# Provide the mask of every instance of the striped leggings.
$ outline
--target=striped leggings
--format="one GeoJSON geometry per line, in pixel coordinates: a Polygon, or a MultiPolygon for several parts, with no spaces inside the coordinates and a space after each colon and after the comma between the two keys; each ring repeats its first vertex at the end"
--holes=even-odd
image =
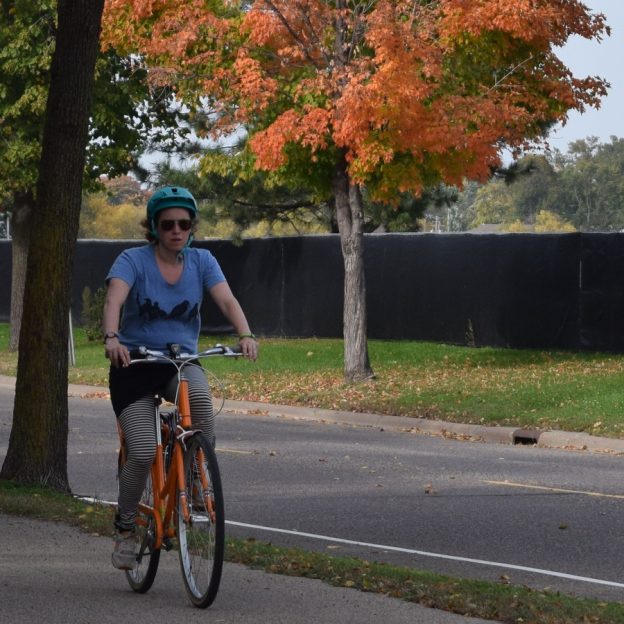
{"type": "MultiPolygon", "coordinates": [[[[126,443],[126,462],[119,475],[118,511],[115,525],[120,530],[129,530],[134,527],[137,510],[155,455],[156,447],[155,417],[154,410],[154,394],[148,394],[128,405],[121,413],[118,418],[126,443]]],[[[204,371],[199,366],[189,365],[183,369],[182,376],[189,381],[189,395],[193,428],[201,431],[214,446],[214,418],[211,392],[204,371]]],[[[167,401],[174,402],[177,388],[177,376],[175,375],[166,387],[163,396],[167,401]]]]}

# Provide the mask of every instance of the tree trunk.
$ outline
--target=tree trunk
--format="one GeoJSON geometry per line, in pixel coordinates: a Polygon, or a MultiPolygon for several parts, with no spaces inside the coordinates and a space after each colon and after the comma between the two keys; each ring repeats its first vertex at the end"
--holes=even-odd
{"type": "Polygon", "coordinates": [[[67,472],[68,405],[67,392],[69,313],[72,259],[78,228],[89,114],[96,56],[98,50],[100,23],[104,0],[59,0],[57,40],[52,64],[37,190],[37,203],[33,217],[24,296],[24,309],[19,344],[18,367],[12,429],[7,452],[0,477],[27,484],[44,485],[63,491],[69,491],[67,472]]]}
{"type": "Polygon", "coordinates": [[[364,266],[363,213],[362,199],[359,186],[351,184],[346,168],[346,161],[342,160],[336,167],[333,183],[333,190],[345,272],[344,283],[343,331],[344,341],[344,380],[350,383],[372,378],[374,375],[369,360],[367,344],[367,327],[366,294],[364,266]]]}
{"type": "Polygon", "coordinates": [[[11,225],[11,245],[12,255],[11,288],[9,350],[14,351],[18,350],[19,335],[23,310],[23,298],[25,285],[30,228],[34,201],[32,196],[14,196],[11,225]]]}

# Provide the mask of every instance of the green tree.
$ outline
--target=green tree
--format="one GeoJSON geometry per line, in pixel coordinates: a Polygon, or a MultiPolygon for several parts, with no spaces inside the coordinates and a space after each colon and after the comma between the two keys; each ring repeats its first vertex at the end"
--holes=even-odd
{"type": "Polygon", "coordinates": [[[91,192],[84,195],[80,215],[79,238],[123,239],[143,239],[144,235],[141,224],[145,217],[145,207],[148,195],[141,187],[137,180],[128,176],[120,176],[116,178],[100,180],[104,190],[91,192]]]}
{"type": "MultiPolygon", "coordinates": [[[[22,303],[29,242],[30,220],[36,199],[36,188],[46,101],[50,78],[50,64],[55,45],[56,27],[56,0],[0,0],[0,190],[0,211],[10,212],[12,241],[11,328],[9,347],[17,349],[22,312],[22,303]]],[[[169,89],[155,88],[148,83],[147,69],[135,58],[123,57],[110,50],[98,54],[85,174],[86,188],[100,189],[100,176],[114,177],[133,169],[141,172],[138,162],[139,156],[147,149],[169,150],[185,140],[189,133],[185,111],[173,105],[169,89]]]]}
{"type": "Polygon", "coordinates": [[[475,204],[477,193],[483,185],[475,181],[465,181],[461,189],[457,192],[456,200],[449,208],[449,231],[456,232],[461,232],[471,229],[474,225],[476,219],[475,204]]]}
{"type": "Polygon", "coordinates": [[[242,169],[249,169],[242,159],[244,154],[237,149],[233,154],[221,147],[205,152],[201,165],[184,169],[173,167],[167,161],[157,168],[158,184],[178,184],[188,188],[198,200],[203,223],[199,235],[207,234],[206,230],[224,222],[231,223],[230,233],[234,239],[240,239],[243,233],[262,224],[265,232],[289,230],[291,234],[314,231],[329,231],[331,226],[329,209],[326,203],[315,196],[312,192],[299,188],[293,188],[273,182],[266,173],[251,169],[243,173],[242,169]]]}
{"type": "Polygon", "coordinates": [[[548,158],[541,154],[530,154],[515,162],[502,172],[502,176],[509,189],[510,195],[519,219],[525,224],[532,225],[536,223],[537,216],[541,210],[545,209],[550,191],[557,183],[556,174],[552,165],[548,158]]]}
{"type": "Polygon", "coordinates": [[[565,221],[558,215],[546,210],[540,210],[536,215],[534,231],[539,233],[552,232],[556,232],[567,233],[576,231],[576,228],[570,223],[565,221]]]}
{"type": "Polygon", "coordinates": [[[451,207],[457,201],[458,193],[456,188],[444,184],[440,184],[433,187],[424,189],[419,195],[408,192],[403,192],[395,203],[379,202],[371,199],[365,186],[363,190],[364,216],[364,227],[366,232],[413,232],[422,230],[423,219],[442,219],[448,226],[451,207]]]}
{"type": "Polygon", "coordinates": [[[145,237],[141,227],[141,223],[145,217],[145,205],[141,206],[131,203],[112,204],[108,195],[104,192],[98,192],[87,195],[83,200],[80,221],[79,238],[116,239],[141,239],[145,237]]]}
{"type": "Polygon", "coordinates": [[[78,227],[92,91],[104,0],[58,0],[58,27],[47,102],[37,189],[37,207],[32,218],[32,237],[38,242],[29,250],[26,286],[24,294],[24,330],[20,334],[18,366],[12,428],[7,452],[0,474],[1,478],[29,484],[45,485],[63,491],[69,491],[67,472],[68,405],[67,390],[69,315],[72,258],[78,227]]]}
{"type": "Polygon", "coordinates": [[[470,206],[472,217],[468,227],[474,227],[488,223],[501,225],[500,231],[533,231],[538,215],[548,204],[548,198],[552,188],[557,184],[556,174],[551,164],[544,155],[530,154],[512,163],[507,167],[496,170],[488,183],[475,190],[470,206]]]}
{"type": "Polygon", "coordinates": [[[572,223],[581,231],[619,231],[624,229],[624,210],[621,199],[624,194],[624,139],[612,137],[610,143],[601,144],[595,136],[571,143],[566,154],[556,152],[553,161],[557,176],[557,184],[551,187],[546,208],[561,215],[572,223]]]}
{"type": "Polygon", "coordinates": [[[547,210],[539,210],[534,220],[534,223],[530,224],[519,219],[511,223],[504,224],[500,231],[522,233],[526,232],[541,233],[569,233],[577,230],[571,223],[565,221],[558,215],[547,210]]]}
{"type": "Polygon", "coordinates": [[[11,215],[12,257],[13,277],[11,284],[11,333],[9,343],[11,349],[17,348],[22,310],[22,296],[25,284],[25,271],[28,248],[29,223],[34,205],[41,136],[45,109],[55,26],[54,0],[31,2],[2,0],[0,7],[0,185],[2,191],[0,209],[11,215]]]}
{"type": "Polygon", "coordinates": [[[475,216],[473,221],[470,227],[476,227],[485,224],[508,224],[517,220],[519,216],[511,188],[503,180],[495,179],[483,186],[477,191],[473,205],[475,216]]]}

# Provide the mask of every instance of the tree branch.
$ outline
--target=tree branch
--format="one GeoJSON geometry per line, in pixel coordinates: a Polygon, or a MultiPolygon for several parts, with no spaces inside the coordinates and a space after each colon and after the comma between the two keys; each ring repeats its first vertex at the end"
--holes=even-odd
{"type": "Polygon", "coordinates": [[[264,0],[264,2],[278,18],[283,25],[287,30],[293,39],[293,40],[297,42],[308,60],[317,70],[320,69],[315,59],[311,56],[308,48],[303,40],[299,37],[297,33],[292,27],[284,15],[271,0],[264,0]]]}
{"type": "Polygon", "coordinates": [[[264,210],[273,210],[276,214],[285,213],[301,208],[308,208],[317,206],[317,203],[311,201],[297,202],[290,204],[267,204],[245,201],[234,199],[233,204],[244,207],[252,207],[264,210]]]}
{"type": "Polygon", "coordinates": [[[503,83],[506,79],[517,71],[521,67],[526,64],[534,58],[531,53],[528,57],[509,70],[502,78],[496,79],[494,84],[490,87],[486,93],[489,93],[494,90],[503,83]]]}

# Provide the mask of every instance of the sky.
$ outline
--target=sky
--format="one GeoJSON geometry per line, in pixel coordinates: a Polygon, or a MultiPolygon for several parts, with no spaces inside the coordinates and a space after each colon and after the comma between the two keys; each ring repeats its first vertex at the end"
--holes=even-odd
{"type": "Polygon", "coordinates": [[[590,41],[575,36],[569,39],[558,55],[571,70],[576,77],[599,76],[611,84],[608,94],[602,101],[600,109],[589,109],[584,113],[570,112],[567,124],[550,133],[549,144],[565,153],[570,142],[590,136],[597,136],[601,143],[608,143],[612,135],[624,139],[624,0],[584,0],[584,4],[594,13],[602,13],[606,15],[607,23],[611,28],[611,36],[604,38],[602,42],[590,41]]]}

